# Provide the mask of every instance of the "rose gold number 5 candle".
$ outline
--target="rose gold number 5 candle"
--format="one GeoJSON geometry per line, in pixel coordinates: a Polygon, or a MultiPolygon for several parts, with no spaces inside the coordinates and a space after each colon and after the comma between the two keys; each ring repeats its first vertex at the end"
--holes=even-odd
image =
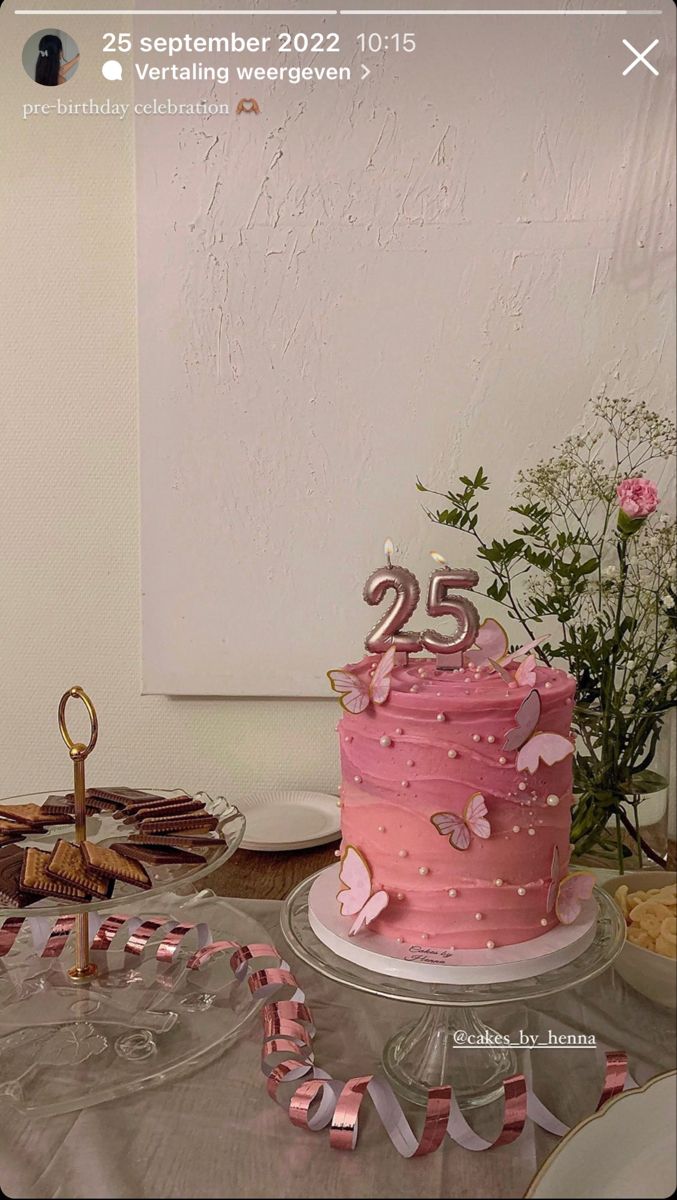
{"type": "Polygon", "coordinates": [[[422,635],[421,640],[426,649],[437,655],[436,669],[452,669],[463,665],[463,652],[475,643],[479,627],[479,614],[473,603],[466,597],[453,594],[453,589],[472,589],[479,581],[478,573],[471,569],[449,567],[439,553],[432,552],[433,559],[442,565],[430,577],[427,607],[428,614],[435,617],[446,615],[452,615],[457,623],[457,632],[451,636],[440,634],[429,628],[422,635]]]}

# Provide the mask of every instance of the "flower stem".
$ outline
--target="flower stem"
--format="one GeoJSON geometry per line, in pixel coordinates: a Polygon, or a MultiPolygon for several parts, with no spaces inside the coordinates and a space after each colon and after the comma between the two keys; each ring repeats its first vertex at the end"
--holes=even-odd
{"type": "MultiPolygon", "coordinates": [[[[641,847],[645,855],[662,869],[667,869],[666,861],[658,854],[651,847],[640,835],[637,842],[641,847]]],[[[634,839],[637,835],[627,815],[621,808],[617,814],[626,829],[634,839]]]]}
{"type": "Polygon", "coordinates": [[[639,803],[640,797],[634,794],[631,800],[634,816],[634,823],[635,835],[637,846],[638,865],[639,869],[643,869],[643,862],[639,818],[639,803]]]}
{"type": "Polygon", "coordinates": [[[619,811],[617,810],[615,814],[616,834],[616,849],[618,858],[619,874],[624,875],[624,861],[623,854],[622,837],[619,811]]]}

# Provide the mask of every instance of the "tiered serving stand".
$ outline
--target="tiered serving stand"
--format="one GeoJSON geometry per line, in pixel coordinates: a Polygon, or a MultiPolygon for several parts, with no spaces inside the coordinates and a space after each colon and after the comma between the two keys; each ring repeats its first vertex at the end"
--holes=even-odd
{"type": "Polygon", "coordinates": [[[359,991],[422,1006],[422,1015],[392,1036],[383,1049],[382,1066],[394,1087],[406,1100],[425,1106],[429,1088],[452,1084],[461,1108],[468,1109],[489,1104],[503,1095],[502,1081],[517,1071],[514,1050],[501,1045],[499,1036],[483,1021],[483,1010],[505,1004],[535,1000],[580,985],[605,971],[619,954],[626,935],[622,915],[607,894],[597,887],[587,909],[581,916],[581,935],[568,960],[556,965],[558,954],[551,955],[549,968],[535,974],[516,954],[512,979],[510,969],[502,969],[503,978],[487,982],[489,959],[484,951],[473,956],[483,964],[475,970],[467,965],[458,968],[459,981],[455,983],[453,961],[463,960],[463,955],[451,956],[449,964],[436,969],[434,965],[423,968],[427,978],[408,978],[401,972],[421,972],[393,954],[392,962],[382,960],[380,971],[364,965],[365,961],[378,962],[377,954],[370,958],[370,930],[351,940],[346,934],[350,921],[343,918],[343,934],[339,937],[315,897],[336,894],[336,867],[329,867],[299,884],[287,898],[281,921],[283,933],[294,954],[320,974],[359,991]]]}
{"type": "MultiPolygon", "coordinates": [[[[195,883],[233,856],[244,834],[245,819],[236,807],[223,801],[218,810],[220,840],[198,848],[206,860],[196,865],[147,866],[153,888],[142,891],[117,882],[113,899],[80,904],[44,899],[25,908],[0,908],[0,929],[13,930],[13,923],[25,918],[10,950],[0,958],[0,1092],[26,1112],[44,1115],[78,1109],[162,1082],[201,1066],[218,1055],[259,1008],[245,984],[234,980],[227,953],[216,957],[199,970],[187,970],[187,962],[200,940],[237,939],[242,942],[267,942],[266,932],[243,912],[211,892],[194,892],[195,883]],[[114,913],[139,918],[163,916],[181,924],[202,926],[190,932],[170,963],[158,962],[154,952],[163,940],[162,930],[152,936],[143,955],[137,957],[123,951],[132,929],[123,926],[107,951],[91,951],[92,976],[83,982],[72,976],[78,946],[74,930],[58,956],[45,956],[41,950],[58,919],[88,913],[90,943],[102,921],[114,913]]],[[[121,826],[110,814],[87,816],[87,838],[108,843],[121,840],[121,826]]],[[[60,835],[72,839],[73,824],[50,828],[49,834],[27,835],[24,843],[46,849],[60,835]]],[[[7,798],[0,803],[43,803],[48,793],[7,798]]],[[[144,788],[165,795],[181,793],[144,788]]]]}
{"type": "MultiPolygon", "coordinates": [[[[221,798],[211,802],[204,804],[219,823],[210,842],[196,847],[204,858],[196,864],[146,865],[152,887],[141,890],[116,880],[113,898],[85,903],[44,898],[22,908],[0,906],[0,1093],[27,1112],[45,1115],[78,1109],[162,1082],[197,1068],[219,1054],[262,1004],[232,972],[229,954],[210,956],[198,970],[188,966],[193,951],[209,942],[267,943],[266,931],[230,903],[206,890],[195,895],[193,885],[233,856],[244,835],[245,819],[238,809],[221,798]],[[98,930],[107,920],[110,937],[95,941],[98,930]]],[[[108,813],[88,815],[84,763],[97,744],[98,721],[93,702],[79,685],[61,695],[57,724],[73,765],[73,822],[49,826],[48,833],[25,832],[22,844],[49,850],[59,836],[79,844],[85,839],[107,845],[124,839],[128,829],[108,813]],[[74,741],[66,724],[66,709],[70,700],[82,702],[89,720],[89,742],[74,741]]],[[[48,795],[64,795],[55,789],[49,793],[8,797],[3,804],[44,804],[48,795]]],[[[140,790],[164,796],[185,795],[181,790],[146,788],[140,790]]]]}

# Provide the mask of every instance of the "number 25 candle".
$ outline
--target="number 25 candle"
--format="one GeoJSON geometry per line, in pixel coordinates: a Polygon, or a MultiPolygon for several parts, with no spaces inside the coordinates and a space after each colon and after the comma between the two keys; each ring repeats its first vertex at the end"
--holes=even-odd
{"type": "Polygon", "coordinates": [[[466,597],[453,594],[453,589],[472,589],[480,579],[474,570],[448,567],[442,556],[433,551],[432,557],[440,564],[430,577],[426,610],[430,616],[450,615],[456,619],[458,629],[454,635],[445,635],[428,628],[423,634],[402,628],[416,610],[420,595],[420,586],[414,574],[402,566],[392,566],[393,545],[389,538],[385,544],[386,566],[379,568],[370,575],[365,584],[363,594],[365,601],[371,605],[380,604],[388,590],[395,591],[395,598],[390,608],[370,631],[365,641],[366,650],[371,653],[383,653],[391,646],[404,655],[417,652],[424,647],[437,655],[437,669],[451,669],[462,664],[462,652],[474,645],[479,627],[479,615],[473,603],[466,597]]]}

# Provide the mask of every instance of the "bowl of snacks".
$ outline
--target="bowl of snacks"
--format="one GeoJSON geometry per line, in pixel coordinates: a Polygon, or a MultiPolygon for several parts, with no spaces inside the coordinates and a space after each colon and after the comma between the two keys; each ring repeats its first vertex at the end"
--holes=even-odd
{"type": "Polygon", "coordinates": [[[677,876],[676,872],[643,870],[615,876],[605,881],[602,886],[613,898],[625,917],[627,929],[626,942],[614,965],[619,974],[634,988],[659,1005],[672,1009],[677,1008],[677,876]]]}

